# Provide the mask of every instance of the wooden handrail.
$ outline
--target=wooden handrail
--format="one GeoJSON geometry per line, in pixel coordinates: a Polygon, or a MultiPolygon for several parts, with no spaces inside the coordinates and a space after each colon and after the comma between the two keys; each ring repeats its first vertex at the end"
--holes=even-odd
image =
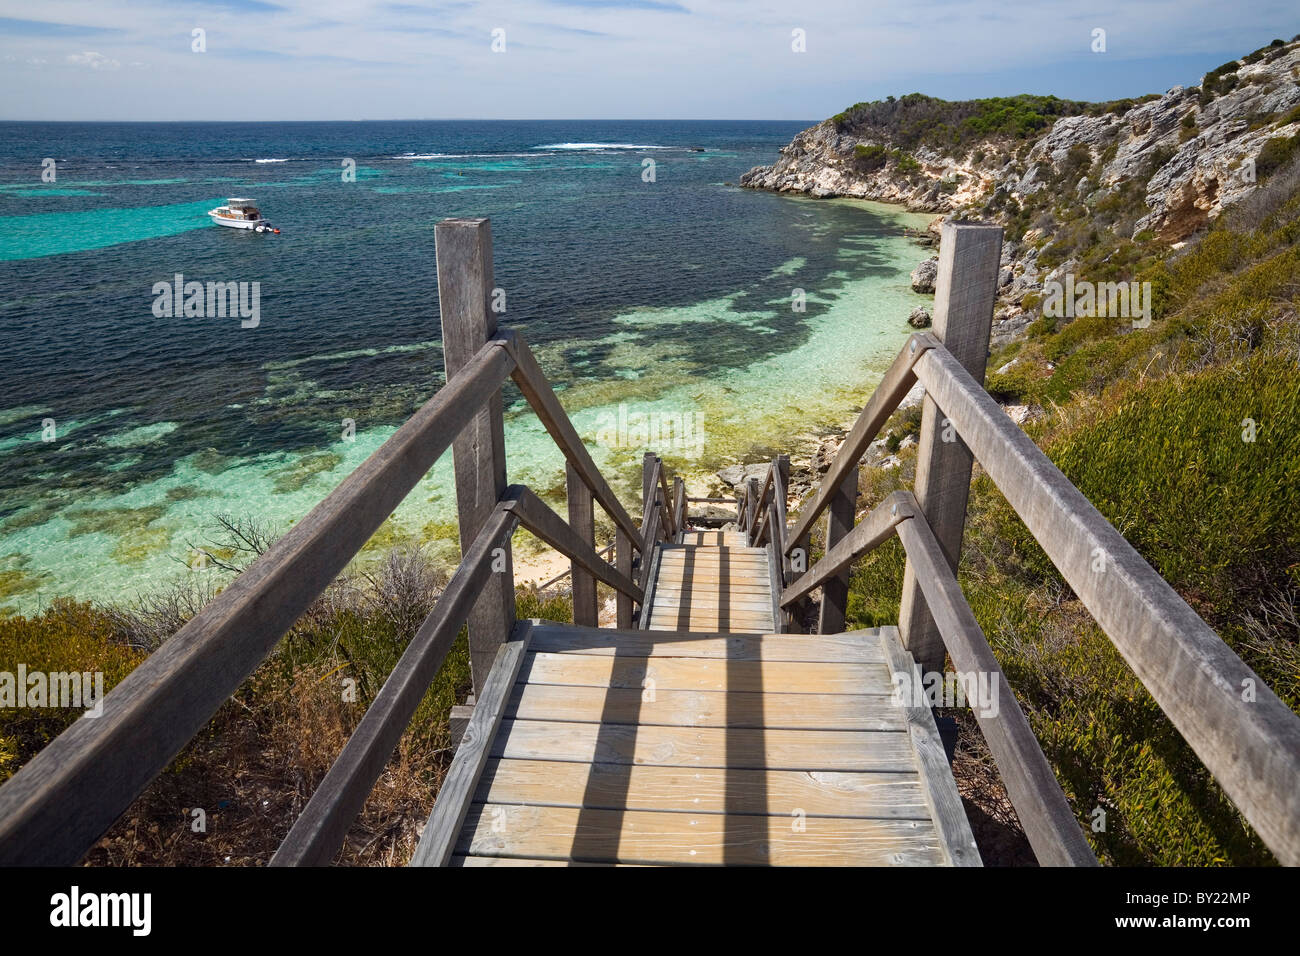
{"type": "Polygon", "coordinates": [[[634,521],[612,491],[596,466],[522,335],[514,330],[504,330],[496,337],[504,343],[516,364],[511,376],[556,444],[610,517],[623,529],[638,550],[644,552],[648,547],[634,521]]]}
{"type": "Polygon", "coordinates": [[[519,522],[519,516],[504,502],[488,521],[396,665],[345,746],[270,862],[272,866],[328,865],[333,860],[415,712],[438,673],[485,580],[493,573],[494,552],[503,546],[519,522]]]}
{"type": "Polygon", "coordinates": [[[821,484],[813,503],[801,511],[787,539],[787,554],[809,533],[813,524],[826,508],[851,470],[856,466],[883,425],[917,381],[912,367],[926,352],[940,343],[927,333],[913,333],[887,370],[838,451],[832,464],[821,484]]]}
{"type": "Polygon", "coordinates": [[[846,568],[859,557],[877,547],[892,535],[897,524],[911,515],[914,499],[909,492],[897,491],[887,497],[814,565],[786,588],[781,595],[780,604],[785,608],[846,568]]]}
{"type": "Polygon", "coordinates": [[[894,492],[900,516],[895,528],[909,558],[917,564],[917,575],[928,606],[937,623],[957,673],[985,675],[997,684],[995,713],[986,713],[987,701],[972,704],[972,712],[979,725],[1025,833],[1040,865],[1096,866],[1097,861],[1064,794],[966,600],[918,503],[909,491],[894,492]]]}
{"type": "Polygon", "coordinates": [[[73,865],[251,674],[289,628],[336,577],[510,374],[515,362],[501,342],[489,342],[455,376],[343,482],[190,621],[104,697],[102,717],[76,721],[0,788],[0,864],[73,865]]]}
{"type": "Polygon", "coordinates": [[[499,647],[494,665],[438,793],[436,800],[409,866],[446,866],[451,857],[499,728],[523,663],[533,627],[533,621],[522,620],[516,622],[510,639],[499,647]]]}
{"type": "Polygon", "coordinates": [[[1284,864],[1300,866],[1300,718],[1247,666],[1047,458],[943,347],[933,347],[915,364],[916,375],[1018,515],[1155,700],[1269,848],[1284,864]],[[1255,696],[1248,704],[1241,696],[1249,689],[1255,696]]]}
{"type": "Polygon", "coordinates": [[[501,507],[515,515],[526,529],[577,563],[599,580],[640,602],[644,597],[643,587],[638,585],[601,558],[566,522],[529,489],[522,485],[512,485],[506,490],[501,507]]]}

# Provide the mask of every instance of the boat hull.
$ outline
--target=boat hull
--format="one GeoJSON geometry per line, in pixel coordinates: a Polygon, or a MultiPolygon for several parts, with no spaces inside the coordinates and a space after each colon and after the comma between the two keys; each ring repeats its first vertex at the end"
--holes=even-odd
{"type": "Polygon", "coordinates": [[[226,218],[208,213],[214,222],[220,225],[232,228],[250,230],[256,229],[260,226],[264,228],[270,228],[270,224],[265,220],[242,220],[226,218]]]}

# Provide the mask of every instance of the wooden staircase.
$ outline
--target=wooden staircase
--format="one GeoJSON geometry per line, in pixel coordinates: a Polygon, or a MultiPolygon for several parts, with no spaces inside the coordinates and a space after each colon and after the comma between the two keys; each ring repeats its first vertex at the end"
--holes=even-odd
{"type": "Polygon", "coordinates": [[[893,627],[826,636],[600,629],[534,621],[521,622],[493,670],[496,695],[480,700],[412,864],[417,865],[978,865],[980,861],[930,710],[892,703],[893,673],[913,666],[893,627]]]}
{"type": "Polygon", "coordinates": [[[642,627],[657,631],[771,632],[775,629],[770,558],[767,549],[747,546],[746,536],[739,532],[684,532],[683,536],[689,543],[665,543],[658,546],[652,588],[646,600],[650,610],[642,627]]]}
{"type": "Polygon", "coordinates": [[[339,486],[105,697],[99,718],[76,721],[0,787],[0,865],[74,865],[243,683],[449,448],[454,456],[462,561],[270,862],[279,867],[333,862],[463,627],[467,629],[475,704],[412,864],[979,864],[929,705],[893,691],[934,678],[970,680],[986,699],[970,709],[1037,860],[1044,865],[1096,865],[1087,838],[963,592],[956,572],[973,463],[982,467],[1151,695],[1280,863],[1300,865],[1300,718],[1245,664],[1019,429],[981,386],[1001,252],[1001,229],[981,224],[944,223],[933,329],[912,334],[884,374],[812,495],[790,520],[789,459],[779,455],[734,498],[689,498],[679,475],[670,486],[660,458],[644,456],[639,524],[601,473],[522,335],[495,325],[490,227],[485,219],[439,222],[434,235],[447,383],[339,486]],[[502,386],[512,380],[565,458],[567,521],[525,485],[507,483],[502,386]],[[914,490],[897,490],[859,516],[857,466],[898,405],[918,382],[925,390],[914,490]],[[517,620],[510,540],[521,527],[571,558],[573,625],[517,620]],[[846,632],[849,573],[856,560],[895,537],[906,555],[898,628],[846,632]],[[689,505],[708,504],[700,524],[734,508],[734,531],[696,531],[689,505]],[[617,628],[598,629],[598,584],[613,590],[617,628]],[[595,550],[595,507],[616,526],[613,547],[595,550]],[[810,561],[815,524],[825,516],[819,559],[810,561]],[[816,634],[788,633],[805,629],[816,601],[816,634]]]}

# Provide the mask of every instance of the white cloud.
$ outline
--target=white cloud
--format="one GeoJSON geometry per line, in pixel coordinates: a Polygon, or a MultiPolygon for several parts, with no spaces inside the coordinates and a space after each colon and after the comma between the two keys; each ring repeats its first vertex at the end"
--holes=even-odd
{"type": "Polygon", "coordinates": [[[94,51],[87,51],[79,54],[69,54],[66,58],[67,62],[75,65],[87,67],[94,70],[120,70],[121,64],[117,59],[112,59],[94,51]]]}

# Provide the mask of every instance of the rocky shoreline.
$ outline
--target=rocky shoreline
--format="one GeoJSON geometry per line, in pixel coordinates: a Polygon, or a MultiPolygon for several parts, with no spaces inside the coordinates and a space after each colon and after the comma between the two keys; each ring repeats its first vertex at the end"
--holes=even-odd
{"type": "MultiPolygon", "coordinates": [[[[771,165],[754,167],[740,178],[741,187],[822,197],[857,198],[902,205],[910,210],[937,213],[926,230],[911,237],[930,252],[911,274],[912,289],[933,294],[942,222],[973,218],[1007,225],[990,345],[993,353],[1023,338],[1039,316],[1044,287],[1078,271],[1085,248],[1052,246],[1069,224],[1059,206],[1098,211],[1097,226],[1125,240],[1161,243],[1175,254],[1227,208],[1255,189],[1258,169],[1300,140],[1300,42],[1276,43],[1206,74],[1198,87],[1175,87],[1164,94],[1118,104],[1106,113],[1060,117],[1034,139],[986,138],[949,152],[921,144],[904,151],[890,129],[855,121],[844,113],[799,133],[771,165]]],[[[802,437],[792,451],[791,508],[816,488],[852,424],[851,420],[832,432],[802,437]]],[[[763,477],[768,463],[730,465],[716,473],[722,489],[738,489],[749,476],[763,477]]],[[[901,466],[900,457],[880,439],[865,454],[862,465],[886,470],[901,466]]],[[[1037,406],[1006,405],[1005,410],[1019,425],[1044,414],[1037,406]]],[[[920,307],[907,318],[913,328],[929,327],[930,311],[920,307]]],[[[900,408],[909,409],[923,402],[919,385],[900,408]]],[[[996,371],[1005,372],[1015,364],[1015,358],[996,371]]]]}

